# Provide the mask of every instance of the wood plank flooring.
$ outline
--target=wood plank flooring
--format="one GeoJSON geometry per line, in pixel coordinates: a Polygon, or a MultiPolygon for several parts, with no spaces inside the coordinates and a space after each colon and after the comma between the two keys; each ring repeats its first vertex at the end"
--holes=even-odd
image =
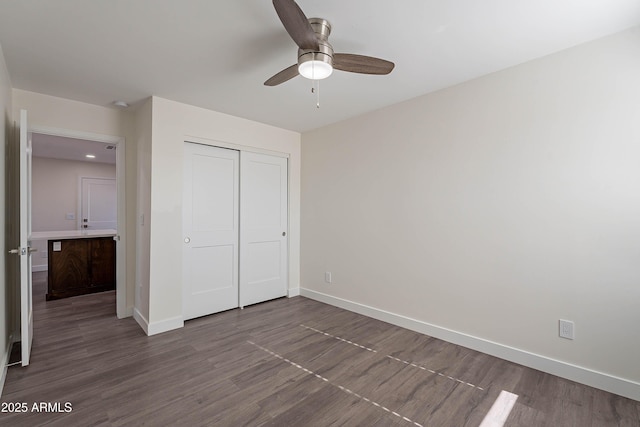
{"type": "Polygon", "coordinates": [[[34,305],[35,327],[31,365],[25,368],[10,367],[1,403],[28,403],[28,413],[0,413],[0,426],[310,426],[480,426],[502,389],[519,396],[504,426],[586,427],[615,426],[640,427],[640,403],[563,379],[302,297],[277,300],[189,321],[183,329],[147,338],[133,319],[118,320],[115,316],[115,293],[109,292],[46,302],[44,296],[46,273],[34,274],[34,305]],[[31,412],[33,402],[71,402],[72,412],[31,412]]]}

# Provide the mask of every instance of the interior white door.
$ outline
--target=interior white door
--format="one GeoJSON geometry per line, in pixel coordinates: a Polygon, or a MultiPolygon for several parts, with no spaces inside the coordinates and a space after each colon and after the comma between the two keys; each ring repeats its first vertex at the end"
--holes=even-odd
{"type": "Polygon", "coordinates": [[[30,239],[31,231],[31,141],[27,126],[27,110],[20,110],[19,146],[19,247],[13,250],[20,256],[20,306],[21,364],[26,367],[29,363],[33,336],[32,284],[31,265],[31,255],[32,251],[30,239]]]}
{"type": "Polygon", "coordinates": [[[93,178],[81,177],[81,217],[82,219],[81,228],[86,229],[98,229],[100,230],[117,228],[117,193],[116,180],[112,178],[93,178]]]}
{"type": "Polygon", "coordinates": [[[241,228],[240,237],[240,307],[284,296],[287,294],[288,282],[287,266],[288,262],[288,182],[287,159],[258,153],[241,152],[240,177],[241,206],[240,219],[241,228]]]}
{"type": "Polygon", "coordinates": [[[183,214],[183,236],[184,240],[183,261],[183,316],[185,320],[238,307],[238,252],[239,230],[239,151],[189,143],[185,143],[184,159],[183,214]]]}

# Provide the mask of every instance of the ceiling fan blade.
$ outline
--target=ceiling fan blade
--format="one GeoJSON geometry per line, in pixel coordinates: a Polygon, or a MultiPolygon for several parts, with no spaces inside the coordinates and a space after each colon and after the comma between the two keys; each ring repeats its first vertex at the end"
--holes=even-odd
{"type": "Polygon", "coordinates": [[[270,78],[264,82],[264,85],[269,86],[275,86],[285,82],[289,80],[298,75],[298,64],[295,64],[281,71],[270,78]]]}
{"type": "Polygon", "coordinates": [[[395,64],[392,62],[373,57],[351,54],[337,53],[333,55],[333,67],[338,70],[357,73],[366,74],[385,75],[390,73],[394,68],[395,64]]]}
{"type": "Polygon", "coordinates": [[[303,12],[294,0],[273,0],[274,7],[280,19],[286,30],[297,45],[302,49],[319,50],[319,44],[316,35],[303,12]]]}

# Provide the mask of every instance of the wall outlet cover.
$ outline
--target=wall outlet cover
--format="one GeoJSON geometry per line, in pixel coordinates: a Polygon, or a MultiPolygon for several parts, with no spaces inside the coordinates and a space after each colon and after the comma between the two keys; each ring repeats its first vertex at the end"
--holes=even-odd
{"type": "Polygon", "coordinates": [[[559,336],[562,338],[573,340],[574,338],[574,322],[572,321],[560,319],[559,322],[559,336]]]}

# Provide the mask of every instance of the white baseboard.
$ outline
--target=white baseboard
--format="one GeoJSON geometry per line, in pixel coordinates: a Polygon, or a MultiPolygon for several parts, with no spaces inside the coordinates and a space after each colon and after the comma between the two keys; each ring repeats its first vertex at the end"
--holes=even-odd
{"type": "Polygon", "coordinates": [[[125,309],[124,318],[128,317],[132,317],[134,312],[134,307],[132,306],[130,306],[125,309]]]}
{"type": "Polygon", "coordinates": [[[297,296],[301,295],[300,294],[300,288],[298,287],[294,288],[289,288],[288,291],[287,295],[289,298],[297,296]]]}
{"type": "Polygon", "coordinates": [[[184,322],[182,316],[178,316],[158,322],[149,323],[149,322],[135,307],[133,310],[133,317],[142,328],[147,335],[150,336],[158,334],[172,330],[181,328],[184,326],[184,322]]]}
{"type": "Polygon", "coordinates": [[[8,340],[7,347],[6,351],[4,355],[2,355],[1,364],[2,370],[0,374],[0,398],[2,394],[7,374],[8,369],[8,365],[13,345],[13,335],[10,335],[8,340]]]}
{"type": "Polygon", "coordinates": [[[551,374],[639,401],[640,401],[640,383],[589,369],[484,339],[448,329],[439,326],[355,302],[307,289],[301,288],[301,295],[309,298],[421,333],[516,363],[551,374]]]}
{"type": "Polygon", "coordinates": [[[32,265],[32,272],[40,272],[47,271],[48,269],[48,265],[32,265]]]}
{"type": "Polygon", "coordinates": [[[176,329],[184,327],[184,321],[181,315],[175,317],[156,322],[149,323],[148,328],[147,335],[151,336],[176,329]]]}
{"type": "Polygon", "coordinates": [[[134,307],[132,306],[128,306],[130,307],[126,307],[123,313],[117,313],[118,320],[119,319],[123,319],[128,317],[132,317],[134,314],[134,307]]]}
{"type": "Polygon", "coordinates": [[[139,312],[137,308],[134,308],[133,313],[133,317],[141,327],[144,330],[145,334],[149,335],[149,324],[147,319],[139,312]]]}

